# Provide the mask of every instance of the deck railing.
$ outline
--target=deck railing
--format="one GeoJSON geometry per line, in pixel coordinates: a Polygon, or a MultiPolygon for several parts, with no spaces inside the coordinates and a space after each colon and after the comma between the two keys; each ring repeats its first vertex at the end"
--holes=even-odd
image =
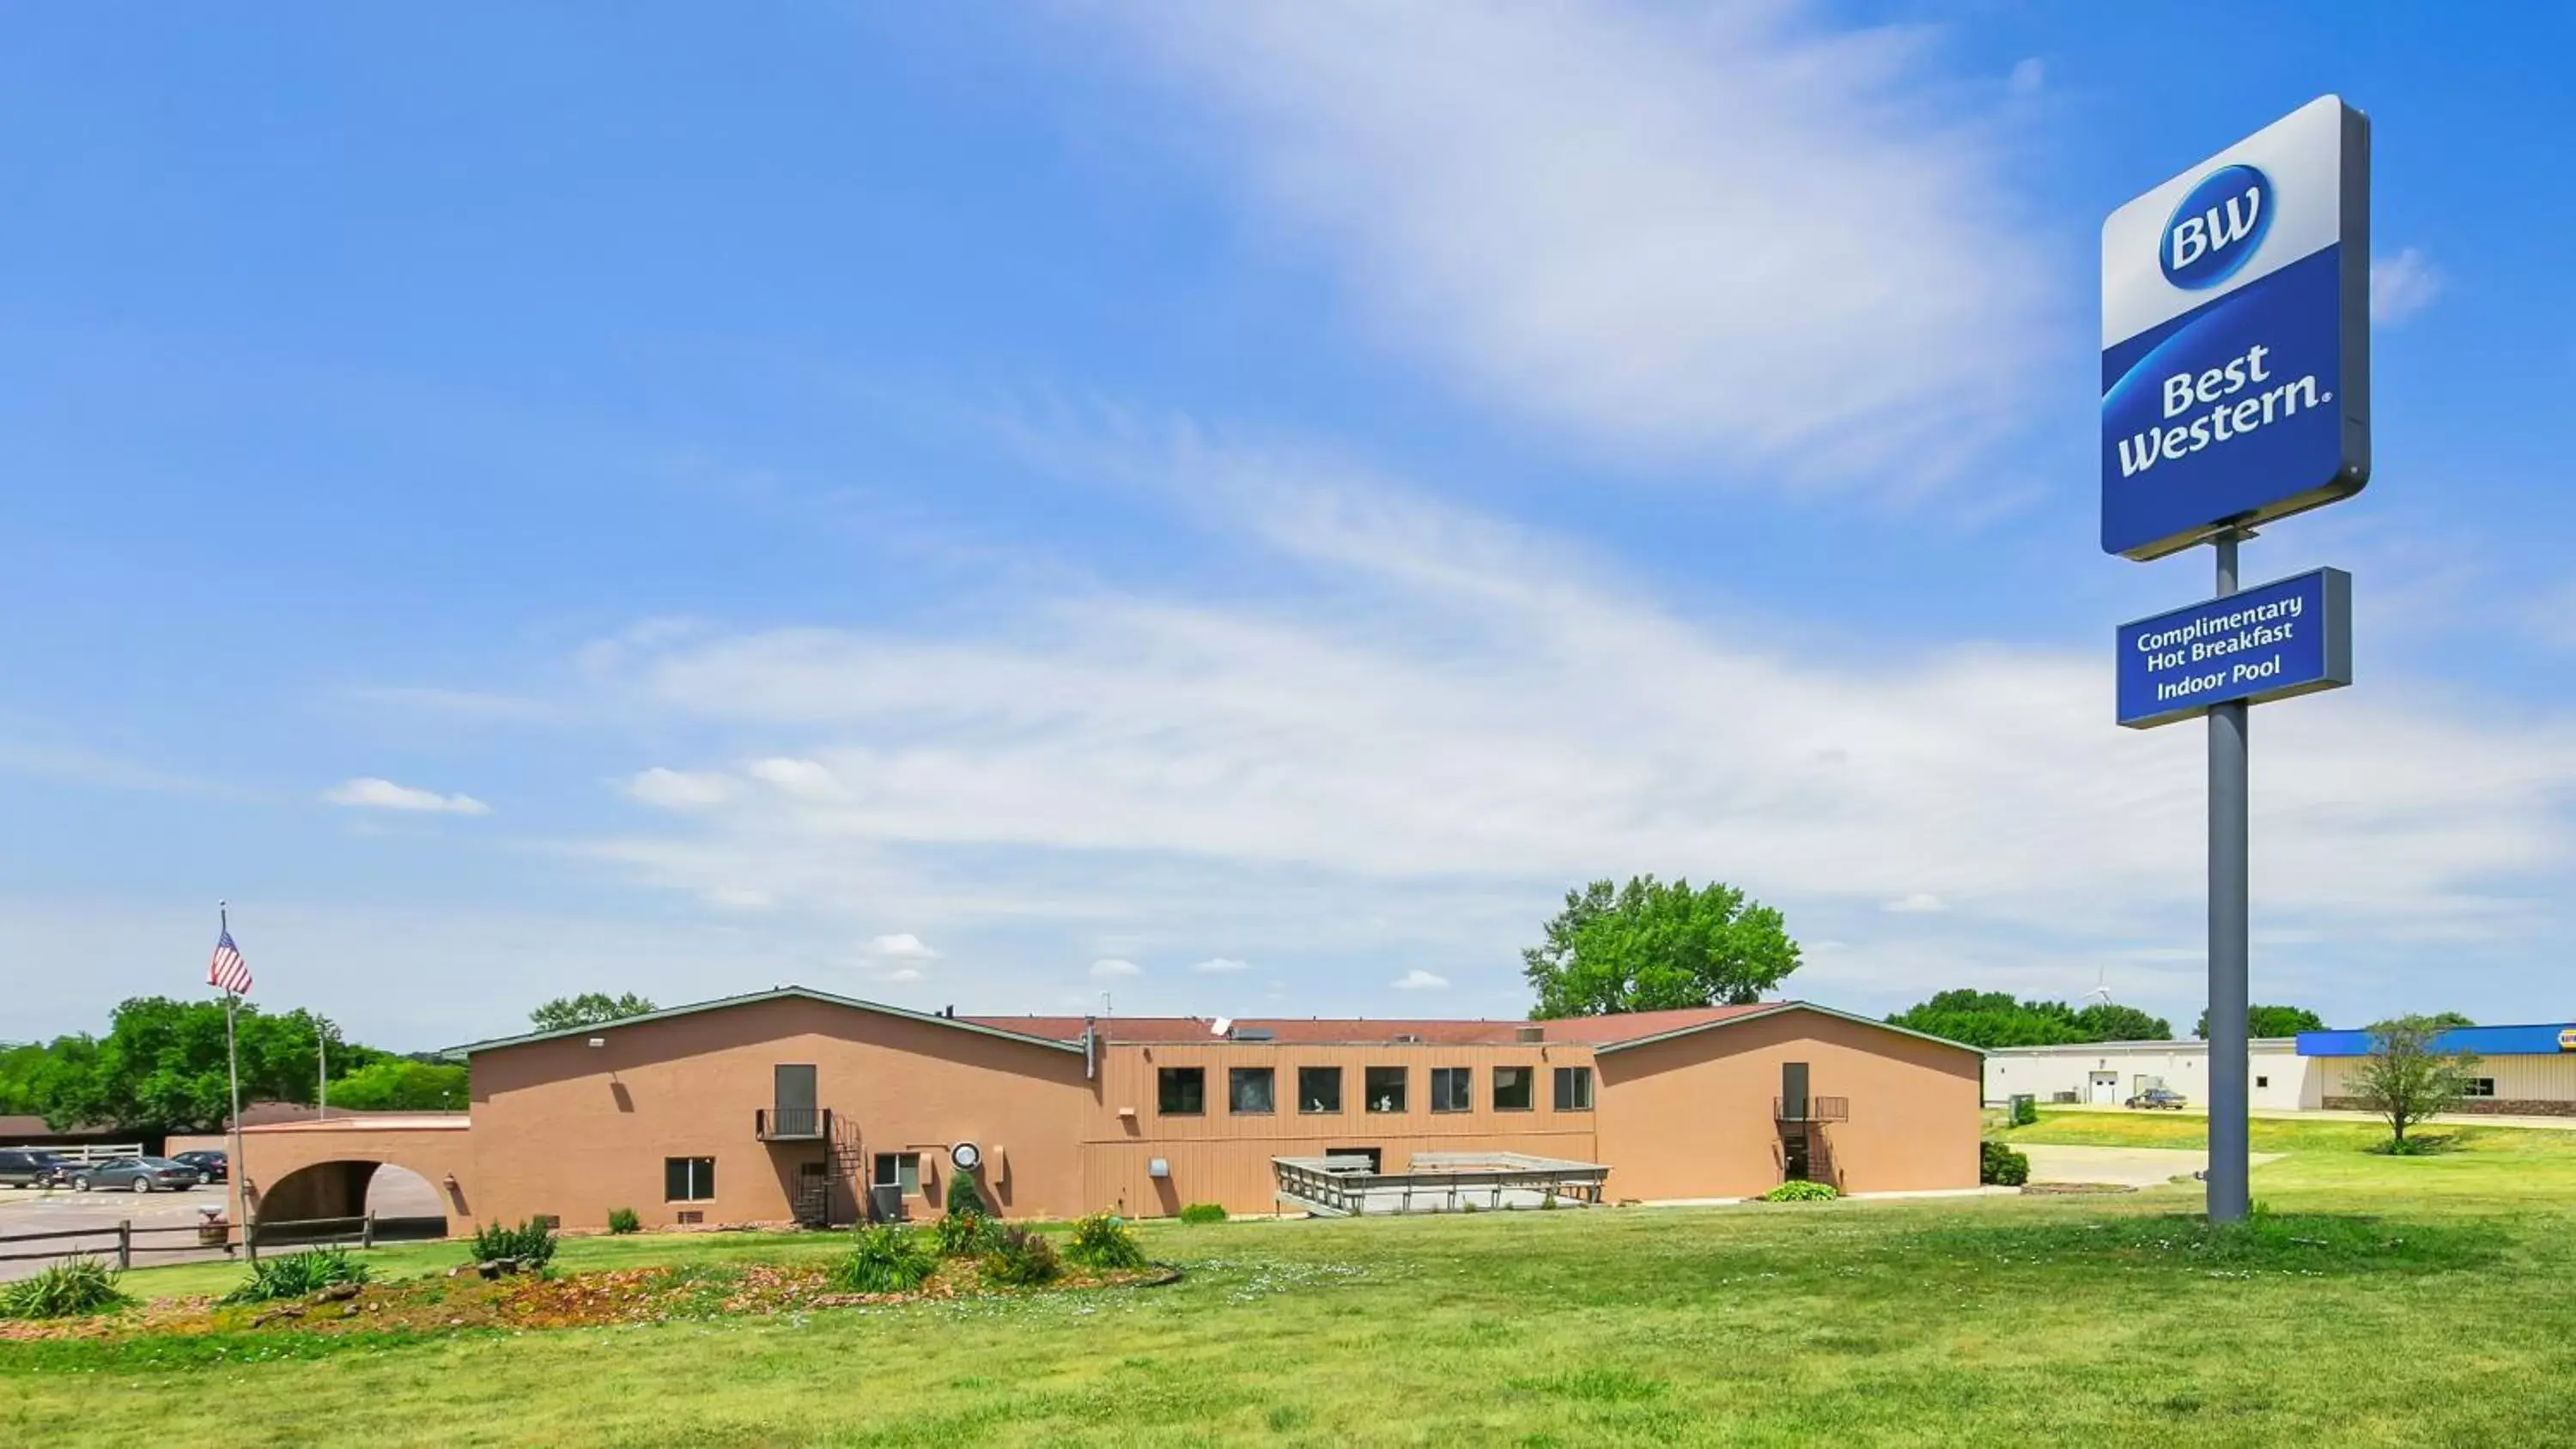
{"type": "Polygon", "coordinates": [[[1775,1098],[1775,1120],[1784,1123],[1830,1123],[1847,1121],[1849,1113],[1848,1099],[1843,1097],[1814,1096],[1805,1099],[1775,1098]]]}
{"type": "Polygon", "coordinates": [[[760,1141],[820,1140],[830,1137],[831,1109],[797,1106],[777,1106],[755,1111],[755,1136],[760,1141]]]}
{"type": "Polygon", "coordinates": [[[1409,1164],[1414,1170],[1402,1173],[1375,1172],[1366,1157],[1273,1158],[1278,1200],[1327,1216],[1422,1212],[1505,1211],[1564,1206],[1598,1206],[1609,1169],[1606,1165],[1505,1153],[1417,1153],[1409,1164]]]}

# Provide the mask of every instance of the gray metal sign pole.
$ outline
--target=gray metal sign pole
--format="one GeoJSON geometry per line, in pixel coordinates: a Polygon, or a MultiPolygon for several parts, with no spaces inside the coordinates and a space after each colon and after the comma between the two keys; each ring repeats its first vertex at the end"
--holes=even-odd
{"type": "MultiPolygon", "coordinates": [[[[2248,704],[2240,701],[2214,707],[2208,715],[2208,1162],[2206,1176],[2206,1213],[2211,1222],[2236,1222],[2249,1212],[2248,979],[2249,937],[2248,704]]],[[[2249,532],[2234,528],[2216,537],[2216,596],[2227,597],[2238,592],[2238,544],[2249,532]]]]}

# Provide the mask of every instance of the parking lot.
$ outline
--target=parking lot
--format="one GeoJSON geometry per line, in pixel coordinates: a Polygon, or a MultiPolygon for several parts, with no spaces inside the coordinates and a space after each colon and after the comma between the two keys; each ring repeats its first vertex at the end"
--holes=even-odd
{"type": "MultiPolygon", "coordinates": [[[[0,1236],[82,1230],[100,1233],[93,1238],[0,1244],[0,1253],[95,1251],[104,1255],[114,1253],[116,1226],[127,1221],[137,1228],[194,1227],[203,1208],[229,1209],[228,1187],[210,1183],[187,1191],[142,1193],[57,1190],[0,1189],[0,1236]]],[[[222,1257],[221,1250],[198,1249],[187,1234],[157,1233],[136,1237],[136,1266],[222,1257]],[[139,1251],[143,1249],[180,1249],[185,1251],[139,1251]]],[[[0,1281],[23,1277],[45,1266],[41,1261],[0,1262],[0,1281]]]]}

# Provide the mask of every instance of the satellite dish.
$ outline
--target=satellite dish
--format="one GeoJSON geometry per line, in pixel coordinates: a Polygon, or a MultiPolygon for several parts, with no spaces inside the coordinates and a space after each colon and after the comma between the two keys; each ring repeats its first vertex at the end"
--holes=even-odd
{"type": "Polygon", "coordinates": [[[982,1160],[980,1148],[970,1141],[956,1143],[950,1150],[950,1162],[958,1171],[971,1173],[979,1167],[982,1160]]]}
{"type": "Polygon", "coordinates": [[[1230,1032],[1232,1025],[1232,1018],[1222,1016],[1215,1019],[1211,1028],[1211,1035],[1222,1037],[1230,1032]]]}

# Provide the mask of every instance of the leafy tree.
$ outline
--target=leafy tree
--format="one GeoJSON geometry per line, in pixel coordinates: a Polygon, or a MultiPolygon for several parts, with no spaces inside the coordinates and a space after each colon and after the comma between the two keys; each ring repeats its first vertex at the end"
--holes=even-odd
{"type": "Polygon", "coordinates": [[[2350,1092],[2366,1109],[2388,1120],[2392,1133],[2389,1151],[2409,1152],[2407,1128],[2457,1106],[2471,1084],[2479,1059],[2471,1053],[2437,1051],[2434,1040],[2451,1025],[2441,1017],[2418,1016],[2395,1018],[2371,1026],[2371,1050],[2349,1077],[2350,1092]]]}
{"type": "Polygon", "coordinates": [[[539,1031],[559,1031],[603,1024],[624,1018],[648,1014],[658,1010],[654,1002],[637,994],[629,993],[613,998],[603,993],[591,992],[569,997],[560,997],[546,1002],[530,1013],[530,1019],[539,1031]]]}
{"type": "Polygon", "coordinates": [[[1755,1001],[1798,967],[1800,954],[1778,911],[1752,902],[1743,892],[1715,881],[1695,890],[1685,879],[1663,884],[1650,875],[1631,878],[1623,887],[1603,878],[1566,894],[1564,910],[1544,925],[1545,944],[1524,950],[1525,976],[1538,999],[1530,1016],[1541,1019],[1755,1001]]]}
{"type": "Polygon", "coordinates": [[[1892,1024],[1984,1048],[2082,1043],[2112,1040],[2162,1040],[2171,1036],[2170,1024],[2139,1009],[2114,1003],[2095,1003],[2080,1010],[2058,1001],[2017,1000],[2008,993],[1958,989],[1943,992],[1887,1019],[1892,1024]]]}
{"type": "MultiPolygon", "coordinates": [[[[39,1078],[38,1107],[56,1129],[91,1123],[155,1130],[208,1131],[219,1129],[229,1116],[224,1009],[220,1003],[143,996],[118,1004],[104,1038],[64,1037],[47,1047],[52,1061],[39,1078]]],[[[317,1086],[317,1034],[328,1024],[304,1009],[273,1015],[243,1002],[236,1020],[242,1101],[312,1102],[317,1086]]],[[[384,1055],[362,1046],[334,1045],[330,1065],[342,1071],[355,1070],[384,1055]]]]}
{"type": "MultiPolygon", "coordinates": [[[[2250,1005],[2248,1011],[2248,1034],[2252,1037],[2289,1037],[2301,1033],[2327,1030],[2324,1021],[2314,1012],[2301,1007],[2272,1005],[2250,1005]]],[[[2194,1028],[2193,1037],[2206,1040],[2208,1034],[2208,1016],[2204,1008],[2194,1028]]]]}
{"type": "Polygon", "coordinates": [[[2153,1016],[2140,1009],[2115,1003],[2102,1002],[2089,1004],[2075,1013],[2078,1029],[2084,1033],[2080,1041],[2162,1041],[2172,1039],[2172,1030],[2168,1019],[2153,1016]]]}
{"type": "Polygon", "coordinates": [[[352,1111],[463,1111],[469,1106],[468,1068],[462,1064],[426,1063],[404,1058],[390,1058],[369,1064],[331,1083],[330,1105],[352,1111]]]}
{"type": "Polygon", "coordinates": [[[2476,1024],[2467,1016],[2453,1011],[2442,1011],[2425,1018],[2433,1027],[2442,1030],[2471,1027],[2476,1024]]]}

